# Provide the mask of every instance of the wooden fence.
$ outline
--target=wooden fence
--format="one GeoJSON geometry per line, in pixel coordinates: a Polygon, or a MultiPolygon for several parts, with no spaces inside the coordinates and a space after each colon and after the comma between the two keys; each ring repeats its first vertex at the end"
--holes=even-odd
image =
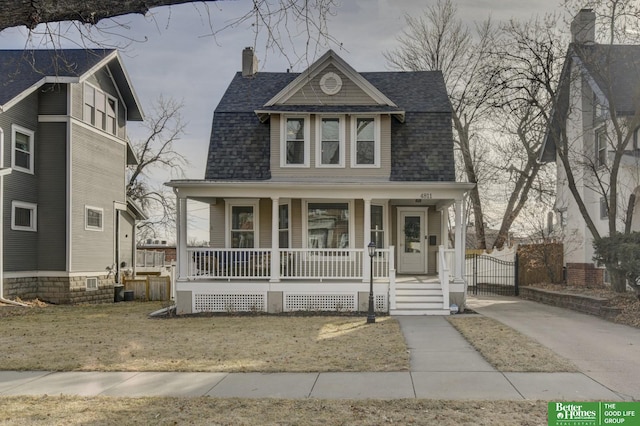
{"type": "Polygon", "coordinates": [[[518,268],[518,281],[520,286],[525,286],[538,283],[563,283],[563,245],[559,243],[544,243],[542,244],[537,244],[519,245],[517,253],[519,265],[518,268]]]}
{"type": "Polygon", "coordinates": [[[134,300],[147,301],[166,301],[171,299],[171,278],[167,276],[147,275],[145,276],[137,276],[133,278],[125,278],[123,283],[124,285],[124,291],[133,291],[134,300]]]}

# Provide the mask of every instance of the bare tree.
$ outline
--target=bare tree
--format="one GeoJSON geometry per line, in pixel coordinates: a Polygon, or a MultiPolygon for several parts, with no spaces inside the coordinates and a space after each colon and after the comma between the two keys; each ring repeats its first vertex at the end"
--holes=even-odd
{"type": "Polygon", "coordinates": [[[138,238],[156,237],[156,233],[172,234],[175,229],[175,196],[160,182],[153,183],[149,173],[160,168],[169,171],[173,176],[183,177],[183,170],[187,163],[186,157],[174,149],[174,143],[179,141],[185,130],[186,125],[181,115],[182,104],[172,99],[167,100],[160,96],[155,102],[151,111],[146,117],[143,126],[148,131],[146,139],[131,142],[131,146],[137,158],[137,164],[130,166],[127,176],[127,196],[135,202],[149,215],[149,219],[143,222],[138,228],[138,238]]]}
{"type": "Polygon", "coordinates": [[[509,172],[507,204],[504,209],[499,232],[493,247],[502,248],[513,223],[527,203],[532,190],[539,201],[544,200],[544,204],[549,205],[551,197],[555,194],[554,187],[555,183],[550,169],[538,161],[561,68],[560,53],[560,46],[562,38],[556,29],[558,18],[550,15],[541,20],[537,19],[525,23],[511,21],[501,26],[500,42],[494,44],[492,51],[495,82],[501,88],[492,99],[495,107],[496,122],[501,128],[494,130],[501,133],[499,151],[503,155],[496,161],[497,173],[504,169],[509,172]]]}
{"type": "Polygon", "coordinates": [[[326,19],[334,14],[337,8],[336,0],[252,0],[247,11],[236,18],[215,26],[212,18],[215,13],[209,6],[226,0],[199,1],[195,0],[74,0],[59,1],[55,0],[22,1],[0,0],[0,31],[8,28],[24,26],[34,34],[55,45],[60,45],[64,41],[71,41],[82,46],[94,46],[123,48],[135,41],[126,34],[130,26],[124,19],[124,15],[137,14],[153,18],[152,9],[164,6],[192,4],[204,23],[209,26],[210,36],[215,36],[223,31],[244,25],[255,33],[256,42],[259,37],[264,37],[265,50],[273,50],[282,53],[292,65],[306,58],[310,50],[326,43],[337,43],[329,34],[326,19]],[[299,38],[305,39],[304,52],[296,52],[296,46],[292,41],[299,38]],[[285,46],[286,41],[292,42],[285,46]]]}
{"type": "Polygon", "coordinates": [[[487,58],[496,30],[489,20],[478,27],[475,38],[456,15],[456,9],[451,0],[439,0],[436,4],[425,9],[423,15],[417,17],[409,16],[405,17],[408,28],[398,38],[399,48],[383,53],[387,61],[395,69],[410,70],[442,70],[445,82],[452,104],[452,115],[454,128],[456,132],[456,142],[463,161],[464,172],[468,181],[477,184],[470,193],[470,197],[474,218],[478,248],[486,248],[484,217],[479,185],[483,183],[479,177],[478,151],[476,144],[479,128],[490,113],[490,106],[487,101],[495,88],[490,82],[491,76],[486,73],[487,58]]]}

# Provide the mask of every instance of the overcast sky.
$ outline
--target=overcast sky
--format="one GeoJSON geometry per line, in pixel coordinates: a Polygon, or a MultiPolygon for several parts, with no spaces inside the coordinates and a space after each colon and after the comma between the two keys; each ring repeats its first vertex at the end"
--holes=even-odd
{"type": "MultiPolygon", "coordinates": [[[[187,133],[175,148],[189,158],[190,164],[185,171],[187,178],[203,179],[213,111],[236,71],[241,69],[241,50],[247,46],[255,47],[260,62],[259,70],[274,72],[284,71],[291,66],[279,53],[265,50],[264,45],[257,41],[249,23],[227,29],[213,37],[211,27],[220,28],[248,11],[253,2],[246,0],[210,2],[206,7],[199,3],[153,9],[149,17],[127,16],[117,19],[131,29],[120,28],[113,30],[135,41],[123,53],[123,60],[144,110],[149,110],[155,99],[161,94],[166,98],[173,98],[184,103],[183,116],[188,123],[187,133]]],[[[343,45],[331,47],[358,72],[388,70],[382,52],[398,47],[396,38],[403,29],[406,15],[418,16],[432,0],[338,0],[340,6],[328,24],[331,36],[343,45]]],[[[460,18],[471,25],[491,17],[494,22],[513,18],[523,20],[561,10],[560,0],[460,0],[456,3],[460,18]]],[[[0,31],[0,48],[22,48],[26,46],[28,33],[24,28],[0,31]]],[[[189,237],[207,241],[207,223],[201,220],[190,225],[189,237]]],[[[135,124],[129,126],[129,135],[134,140],[143,138],[144,134],[135,124]]],[[[167,180],[172,177],[158,172],[155,179],[167,180]]],[[[113,36],[111,42],[122,43],[125,39],[113,36]]],[[[62,47],[77,48],[73,43],[65,42],[62,47]]],[[[202,216],[207,209],[195,207],[202,216]]],[[[316,56],[322,55],[327,49],[322,47],[316,56]]],[[[299,72],[305,69],[300,66],[291,71],[299,72]]],[[[294,40],[299,47],[304,40],[294,40]]],[[[51,47],[42,45],[36,42],[34,47],[51,47]]]]}

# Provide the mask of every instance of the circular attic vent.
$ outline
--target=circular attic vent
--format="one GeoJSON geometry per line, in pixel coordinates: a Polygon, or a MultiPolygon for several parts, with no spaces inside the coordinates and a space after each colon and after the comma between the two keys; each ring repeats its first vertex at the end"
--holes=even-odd
{"type": "Polygon", "coordinates": [[[320,81],[320,86],[323,92],[328,95],[334,95],[338,93],[341,89],[342,85],[342,81],[340,77],[336,73],[332,72],[327,72],[329,73],[324,74],[320,81]]]}

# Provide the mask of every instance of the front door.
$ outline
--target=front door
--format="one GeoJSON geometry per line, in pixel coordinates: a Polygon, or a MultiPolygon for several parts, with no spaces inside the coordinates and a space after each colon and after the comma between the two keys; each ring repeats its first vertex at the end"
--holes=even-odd
{"type": "Polygon", "coordinates": [[[426,243],[427,227],[426,223],[427,209],[405,208],[398,208],[398,273],[408,273],[425,274],[427,271],[426,243]]]}

